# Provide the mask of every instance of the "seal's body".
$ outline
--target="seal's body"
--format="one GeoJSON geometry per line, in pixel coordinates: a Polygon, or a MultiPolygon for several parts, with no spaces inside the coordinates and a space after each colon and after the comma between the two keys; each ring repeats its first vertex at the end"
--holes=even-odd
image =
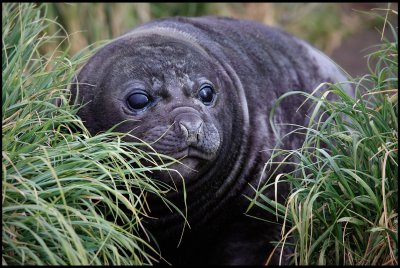
{"type": "MultiPolygon", "coordinates": [[[[90,103],[81,109],[79,113],[89,130],[93,133],[106,130],[123,121],[128,120],[118,126],[117,130],[130,133],[148,142],[154,142],[153,146],[158,152],[182,159],[184,165],[175,165],[184,178],[187,195],[187,215],[191,229],[186,229],[180,247],[176,249],[183,223],[182,217],[175,213],[155,208],[151,208],[159,219],[149,226],[159,240],[162,254],[172,264],[189,263],[262,264],[272,247],[269,241],[278,239],[279,231],[277,227],[243,215],[244,210],[250,203],[244,196],[254,196],[253,188],[269,176],[262,171],[277,141],[269,123],[270,111],[278,97],[287,92],[298,90],[310,92],[323,82],[334,82],[346,79],[328,58],[304,42],[282,31],[253,22],[217,17],[184,18],[176,17],[149,22],[114,40],[97,52],[84,66],[77,77],[79,92],[76,85],[72,85],[72,93],[77,95],[79,103],[90,103]]],[[[306,119],[305,109],[295,112],[304,100],[298,96],[286,99],[276,112],[275,123],[305,124],[306,119]]],[[[301,139],[285,139],[283,146],[287,149],[299,147],[301,139]]],[[[171,201],[182,202],[182,191],[170,195],[171,201]]],[[[156,174],[156,179],[171,181],[169,174],[156,174]]],[[[278,131],[282,135],[290,130],[282,125],[278,131]]],[[[172,178],[176,184],[180,184],[180,178],[172,178]]]]}

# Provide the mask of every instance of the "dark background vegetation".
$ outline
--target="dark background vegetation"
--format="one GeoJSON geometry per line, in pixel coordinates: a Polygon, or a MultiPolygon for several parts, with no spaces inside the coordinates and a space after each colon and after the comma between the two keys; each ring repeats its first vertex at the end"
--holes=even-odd
{"type": "MultiPolygon", "coordinates": [[[[130,29],[138,25],[157,18],[172,16],[191,16],[214,15],[227,16],[258,21],[262,23],[282,28],[307,41],[323,51],[341,65],[353,76],[363,75],[368,71],[365,57],[367,53],[365,49],[380,42],[380,35],[378,31],[379,21],[374,17],[361,12],[382,9],[387,9],[389,3],[48,3],[47,17],[58,21],[70,35],[70,54],[74,54],[83,48],[98,41],[114,38],[126,32],[130,29]]],[[[54,51],[58,44],[52,43],[47,46],[48,51],[54,51]]],[[[398,3],[390,3],[390,8],[397,11],[398,3]]],[[[51,31],[55,32],[61,29],[53,25],[51,31]]],[[[65,35],[64,31],[60,31],[60,35],[65,35]]],[[[68,42],[64,42],[62,46],[66,46],[68,42]]],[[[392,22],[397,26],[397,20],[392,22]]],[[[383,10],[379,12],[385,14],[383,10]]]]}

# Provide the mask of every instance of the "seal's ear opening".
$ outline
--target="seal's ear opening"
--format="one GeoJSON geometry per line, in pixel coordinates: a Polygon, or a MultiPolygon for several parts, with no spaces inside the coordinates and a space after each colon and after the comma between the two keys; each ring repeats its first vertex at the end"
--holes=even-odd
{"type": "Polygon", "coordinates": [[[68,90],[70,94],[69,97],[68,101],[70,105],[76,105],[78,97],[79,89],[77,74],[75,74],[72,79],[68,86],[68,90]]]}
{"type": "MultiPolygon", "coordinates": [[[[79,109],[81,109],[79,102],[79,88],[78,77],[77,73],[75,73],[72,78],[72,79],[67,86],[65,90],[66,94],[61,97],[57,97],[55,100],[55,104],[58,108],[59,107],[70,104],[68,105],[72,106],[69,108],[74,111],[77,110],[77,116],[80,117],[79,114],[79,109]]],[[[81,133],[85,132],[84,127],[84,122],[82,119],[82,127],[75,127],[75,125],[71,126],[75,132],[80,133],[81,133]]]]}
{"type": "Polygon", "coordinates": [[[54,100],[53,104],[57,107],[59,108],[62,106],[67,104],[68,103],[72,105],[74,104],[73,99],[72,101],[73,95],[71,92],[71,88],[72,84],[75,84],[77,80],[76,73],[73,77],[72,81],[69,83],[65,89],[61,89],[66,92],[68,93],[66,95],[65,93],[66,98],[65,99],[63,94],[63,96],[59,97],[55,97],[54,100]]]}
{"type": "Polygon", "coordinates": [[[98,81],[100,73],[96,72],[92,64],[87,63],[75,74],[68,87],[70,95],[68,102],[75,109],[77,109],[77,115],[82,121],[84,125],[87,129],[92,135],[96,134],[98,129],[98,120],[95,118],[99,115],[93,109],[93,102],[95,98],[94,93],[96,88],[96,84],[90,81],[98,81]]]}
{"type": "Polygon", "coordinates": [[[62,98],[60,97],[56,97],[54,102],[55,106],[60,107],[61,107],[61,106],[64,102],[62,98]]]}

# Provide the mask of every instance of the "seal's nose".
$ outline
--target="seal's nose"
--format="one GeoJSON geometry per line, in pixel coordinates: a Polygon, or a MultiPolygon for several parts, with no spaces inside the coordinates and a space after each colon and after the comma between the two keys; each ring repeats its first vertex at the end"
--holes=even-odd
{"type": "Polygon", "coordinates": [[[201,138],[203,131],[203,123],[202,119],[198,116],[194,114],[182,114],[178,116],[177,121],[179,125],[183,135],[189,145],[194,145],[198,143],[201,138]]]}

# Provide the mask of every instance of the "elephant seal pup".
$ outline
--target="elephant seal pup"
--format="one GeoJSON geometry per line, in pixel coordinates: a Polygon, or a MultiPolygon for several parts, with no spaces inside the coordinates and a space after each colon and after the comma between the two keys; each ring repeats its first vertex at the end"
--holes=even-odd
{"type": "MultiPolygon", "coordinates": [[[[279,239],[279,226],[253,219],[243,214],[250,202],[244,196],[254,196],[252,188],[269,178],[262,171],[277,141],[269,122],[270,111],[278,97],[287,92],[298,90],[310,92],[323,82],[334,82],[346,79],[333,63],[324,55],[303,41],[279,30],[255,22],[208,16],[194,18],[178,17],[156,20],[145,24],[112,41],[101,49],[83,66],[71,88],[72,93],[79,104],[87,104],[80,109],[79,114],[89,130],[93,133],[106,130],[123,121],[118,127],[117,131],[128,132],[141,139],[153,143],[153,148],[159,152],[182,160],[183,164],[174,166],[184,178],[187,196],[187,217],[191,228],[184,231],[181,244],[177,247],[184,222],[181,216],[153,203],[151,209],[157,219],[147,224],[159,243],[163,257],[172,264],[263,264],[274,246],[268,242],[279,239]]],[[[295,112],[304,99],[298,95],[285,99],[276,112],[275,123],[292,123],[301,125],[306,122],[306,105],[301,111],[295,112]]],[[[181,178],[162,173],[154,175],[154,179],[177,184],[180,191],[169,194],[169,199],[183,210],[181,178]]],[[[284,139],[286,150],[300,146],[301,139],[284,139]]],[[[282,136],[290,130],[287,126],[281,126],[279,132],[282,136]]],[[[286,190],[281,188],[279,194],[284,197],[286,190]]],[[[277,263],[277,255],[271,260],[277,263]]]]}

